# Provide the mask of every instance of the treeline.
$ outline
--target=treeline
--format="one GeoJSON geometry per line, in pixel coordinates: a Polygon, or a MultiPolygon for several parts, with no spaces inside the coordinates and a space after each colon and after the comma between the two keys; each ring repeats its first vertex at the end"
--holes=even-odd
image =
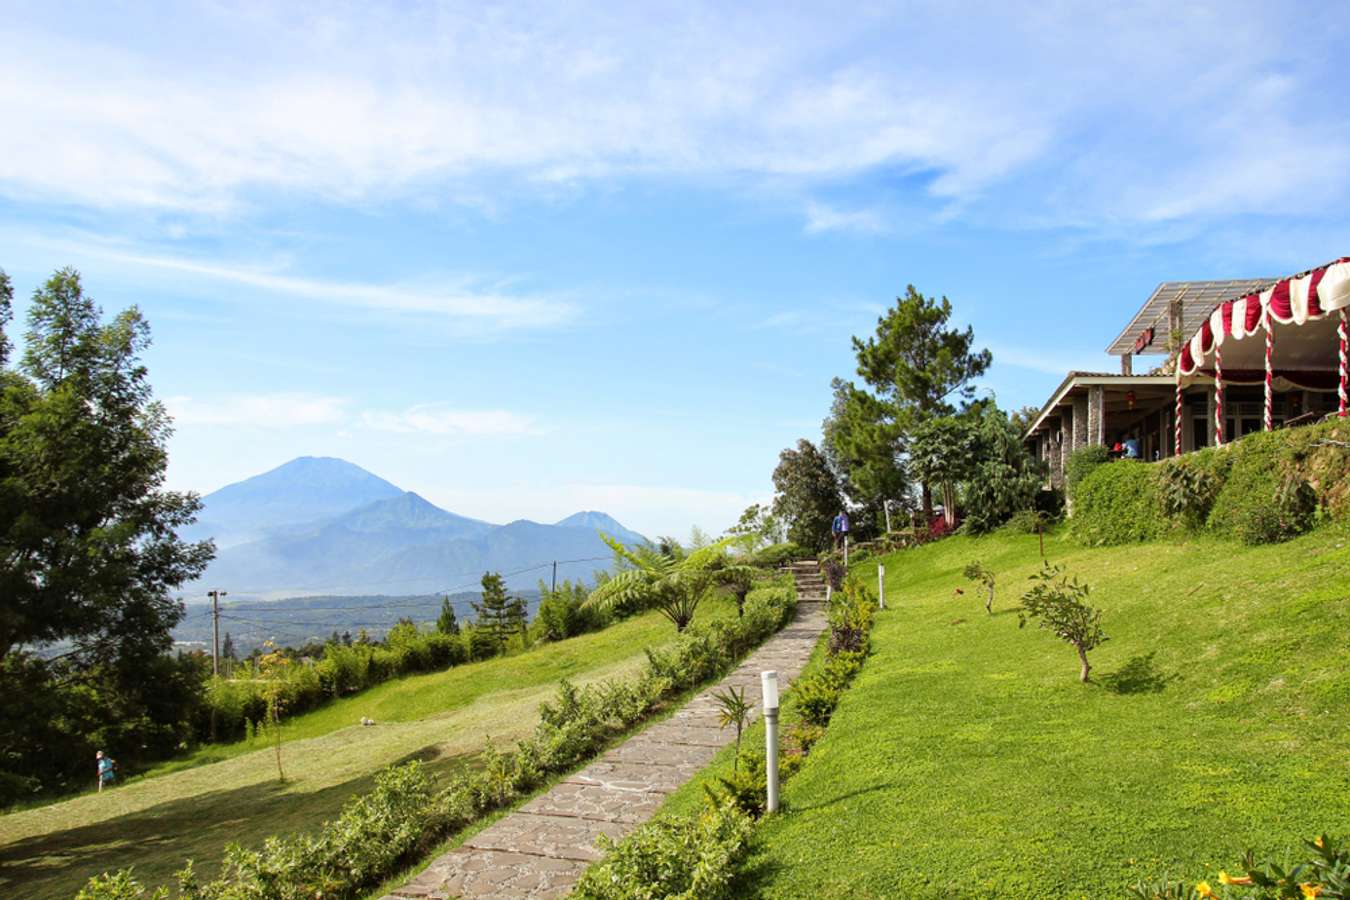
{"type": "Polygon", "coordinates": [[[1063,497],[1042,489],[1046,475],[1043,465],[1026,451],[1020,438],[1035,410],[1028,408],[1011,413],[999,408],[992,394],[978,395],[977,382],[992,362],[990,351],[976,347],[973,329],[953,327],[950,301],[922,296],[912,285],[878,321],[874,335],[851,339],[856,361],[855,379],[834,378],[832,404],[824,420],[819,443],[804,439],[782,452],[773,476],[775,495],[771,508],[749,508],[737,527],[764,532],[777,530],[802,547],[818,552],[832,546],[832,524],[841,510],[849,513],[851,538],[862,541],[889,532],[907,532],[920,538],[948,533],[959,527],[978,534],[1001,526],[1020,513],[1037,512],[1047,518],[1059,515],[1063,497]]]}

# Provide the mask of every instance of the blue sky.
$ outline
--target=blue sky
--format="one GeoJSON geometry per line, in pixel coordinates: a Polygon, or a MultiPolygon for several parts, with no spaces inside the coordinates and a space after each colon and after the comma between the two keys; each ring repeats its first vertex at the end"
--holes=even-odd
{"type": "Polygon", "coordinates": [[[723,529],[747,503],[767,497],[777,452],[800,437],[817,438],[833,375],[852,375],[849,335],[865,333],[907,283],[948,298],[996,360],[983,386],[1007,406],[1041,403],[1069,368],[1111,368],[1102,350],[1160,280],[1287,275],[1350,249],[1350,114],[1342,52],[1350,29],[1331,4],[1038,4],[1017,14],[966,3],[825,5],[585,4],[13,4],[0,24],[0,261],[24,297],[57,266],[75,265],[106,310],[139,303],[153,326],[152,381],[175,415],[170,484],[205,492],[303,454],[343,456],[454,511],[496,521],[556,519],[581,508],[603,509],[647,534],[723,529]]]}

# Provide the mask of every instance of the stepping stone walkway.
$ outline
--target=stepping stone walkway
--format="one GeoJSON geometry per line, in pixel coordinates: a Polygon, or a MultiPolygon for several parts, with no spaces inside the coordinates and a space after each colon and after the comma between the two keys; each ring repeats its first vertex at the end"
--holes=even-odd
{"type": "Polygon", "coordinates": [[[754,651],[722,681],[698,694],[669,719],[653,725],[434,861],[424,872],[383,900],[410,898],[552,898],[566,895],[588,866],[602,857],[594,841],[601,834],[618,839],[649,819],[669,795],[712,761],[719,749],[734,741],[734,729],[719,729],[714,693],[733,686],[744,688],[747,699],[756,701],[751,720],[759,714],[760,671],[777,670],[782,684],[790,683],[801,672],[826,625],[823,583],[813,560],[790,566],[797,584],[798,604],[794,620],[754,651]]]}

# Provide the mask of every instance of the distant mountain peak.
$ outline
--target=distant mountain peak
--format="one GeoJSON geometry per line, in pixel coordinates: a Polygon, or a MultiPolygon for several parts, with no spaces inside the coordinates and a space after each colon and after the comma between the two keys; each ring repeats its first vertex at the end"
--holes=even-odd
{"type": "Polygon", "coordinates": [[[601,531],[626,543],[644,543],[647,539],[643,535],[627,528],[607,513],[591,510],[585,510],[573,514],[555,523],[557,527],[582,528],[601,531]]]}

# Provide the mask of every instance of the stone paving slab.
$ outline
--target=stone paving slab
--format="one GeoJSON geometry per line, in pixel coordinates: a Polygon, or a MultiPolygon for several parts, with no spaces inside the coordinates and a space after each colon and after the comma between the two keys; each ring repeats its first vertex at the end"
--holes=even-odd
{"type": "Polygon", "coordinates": [[[720,728],[714,694],[732,686],[744,688],[747,701],[752,702],[751,719],[758,719],[760,671],[774,669],[788,683],[801,672],[826,625],[825,606],[802,589],[794,621],[756,650],[721,682],[697,695],[674,715],[636,735],[438,859],[412,881],[390,894],[385,900],[444,900],[455,897],[492,898],[549,898],[565,896],[590,864],[601,857],[595,841],[602,834],[617,840],[650,818],[668,795],[695,776],[725,746],[734,741],[734,730],[720,728]]]}
{"type": "Polygon", "coordinates": [[[602,756],[605,761],[628,762],[652,766],[680,766],[695,765],[701,768],[709,763],[716,754],[718,748],[684,744],[673,744],[646,738],[644,734],[640,734],[602,756]]]}
{"type": "Polygon", "coordinates": [[[600,761],[593,764],[566,779],[561,783],[570,784],[599,785],[615,791],[670,793],[694,776],[703,766],[695,764],[680,766],[648,766],[640,764],[600,761]]]}
{"type": "Polygon", "coordinates": [[[422,874],[436,877],[399,889],[393,897],[425,897],[431,900],[446,898],[494,898],[517,897],[548,898],[562,897],[569,893],[590,863],[586,861],[552,858],[494,850],[477,850],[461,848],[447,854],[439,863],[422,874]],[[423,884],[430,885],[424,893],[404,893],[410,888],[419,889],[423,884]]]}
{"type": "Polygon", "coordinates": [[[535,814],[520,810],[507,816],[470,838],[463,846],[474,850],[498,850],[557,859],[596,861],[603,855],[594,842],[601,833],[617,839],[629,830],[621,822],[535,814]]]}
{"type": "Polygon", "coordinates": [[[628,790],[616,789],[609,785],[562,783],[523,806],[521,811],[541,815],[566,816],[599,821],[637,824],[646,821],[665,800],[665,794],[643,789],[628,790]]]}

